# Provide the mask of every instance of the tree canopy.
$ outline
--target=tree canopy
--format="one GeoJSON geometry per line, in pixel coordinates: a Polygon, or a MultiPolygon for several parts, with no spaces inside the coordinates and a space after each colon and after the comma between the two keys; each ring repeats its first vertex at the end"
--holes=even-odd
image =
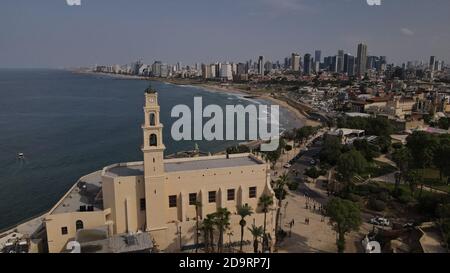
{"type": "Polygon", "coordinates": [[[348,152],[341,155],[338,160],[337,167],[338,172],[342,175],[343,180],[346,182],[350,182],[353,177],[357,174],[362,174],[367,169],[368,165],[366,160],[362,154],[358,150],[353,149],[348,152]]]}
{"type": "Polygon", "coordinates": [[[365,130],[367,135],[386,136],[390,136],[394,132],[394,128],[390,121],[386,118],[382,117],[371,117],[367,118],[363,117],[346,117],[338,120],[338,127],[343,128],[365,130]]]}
{"type": "Polygon", "coordinates": [[[337,246],[339,252],[343,252],[345,248],[345,235],[349,232],[358,230],[362,223],[361,212],[359,208],[355,203],[351,201],[338,198],[332,198],[328,203],[326,207],[326,212],[332,222],[333,222],[335,231],[338,233],[337,246]]]}

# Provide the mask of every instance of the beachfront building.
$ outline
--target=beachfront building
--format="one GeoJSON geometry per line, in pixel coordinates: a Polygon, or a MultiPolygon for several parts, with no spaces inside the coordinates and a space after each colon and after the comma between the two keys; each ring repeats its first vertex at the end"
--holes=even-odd
{"type": "MultiPolygon", "coordinates": [[[[134,251],[156,247],[160,250],[168,252],[177,252],[203,242],[203,236],[196,237],[196,223],[202,221],[209,214],[216,212],[218,208],[226,208],[231,212],[230,229],[225,236],[225,244],[229,241],[236,242],[240,240],[240,218],[236,213],[238,208],[247,204],[253,208],[255,213],[246,218],[247,223],[264,226],[264,214],[258,203],[260,197],[264,195],[275,196],[270,184],[269,165],[252,154],[244,154],[173,159],[164,159],[163,126],[160,122],[160,109],[157,92],[148,87],[145,93],[145,104],[144,109],[145,121],[142,127],[144,141],[142,147],[143,161],[115,164],[81,178],[51,210],[47,215],[45,221],[49,252],[66,251],[68,242],[75,240],[92,248],[97,248],[98,252],[121,252],[121,249],[130,249],[130,242],[144,245],[133,248],[134,251]],[[97,244],[92,240],[99,240],[97,244]],[[134,239],[129,238],[134,235],[134,239]]],[[[266,216],[267,234],[274,240],[275,211],[271,208],[266,216]]],[[[252,241],[252,235],[245,229],[244,240],[252,241]]]]}

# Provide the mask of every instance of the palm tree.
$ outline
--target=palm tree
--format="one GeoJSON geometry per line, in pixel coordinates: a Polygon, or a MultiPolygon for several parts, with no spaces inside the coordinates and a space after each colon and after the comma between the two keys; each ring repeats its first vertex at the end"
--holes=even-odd
{"type": "Polygon", "coordinates": [[[201,208],[202,204],[200,201],[197,201],[193,204],[195,205],[196,215],[196,242],[195,253],[198,253],[199,238],[199,209],[201,208]]]}
{"type": "Polygon", "coordinates": [[[414,194],[417,188],[418,184],[420,184],[422,179],[418,171],[416,170],[412,171],[411,171],[406,175],[406,179],[409,185],[412,197],[414,194]]]}
{"type": "Polygon", "coordinates": [[[206,217],[203,221],[203,228],[205,240],[205,251],[208,252],[211,250],[213,253],[214,247],[213,248],[214,239],[214,231],[215,221],[213,213],[206,216],[206,217]]]}
{"type": "Polygon", "coordinates": [[[253,240],[254,253],[258,253],[258,238],[260,238],[263,234],[263,227],[261,226],[258,227],[254,224],[252,224],[252,227],[247,229],[251,232],[251,233],[253,237],[254,242],[253,240]]]}
{"type": "Polygon", "coordinates": [[[273,197],[268,195],[264,195],[260,197],[258,206],[261,206],[264,213],[264,217],[263,236],[263,248],[267,247],[267,243],[266,226],[266,222],[267,214],[269,210],[269,207],[273,205],[273,197]]]}
{"type": "Polygon", "coordinates": [[[280,228],[280,215],[282,206],[282,202],[285,196],[285,187],[289,182],[289,178],[286,172],[284,174],[280,176],[275,185],[276,191],[278,194],[277,198],[278,200],[278,206],[276,216],[276,223],[275,227],[276,237],[278,240],[278,232],[280,228]]]}
{"type": "Polygon", "coordinates": [[[231,213],[225,208],[219,208],[215,214],[214,212],[214,217],[215,221],[214,222],[218,229],[219,233],[218,244],[217,248],[219,253],[223,252],[223,239],[225,230],[229,227],[230,223],[230,215],[231,213]]]}
{"type": "Polygon", "coordinates": [[[237,212],[241,219],[239,223],[241,227],[241,231],[240,248],[240,252],[244,251],[243,250],[243,243],[244,229],[246,225],[245,217],[252,215],[253,211],[253,209],[247,204],[245,204],[245,205],[239,208],[237,212]]]}

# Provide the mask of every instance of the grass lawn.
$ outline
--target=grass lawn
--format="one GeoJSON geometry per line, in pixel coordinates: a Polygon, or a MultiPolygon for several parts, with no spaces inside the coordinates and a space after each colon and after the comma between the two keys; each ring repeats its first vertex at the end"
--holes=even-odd
{"type": "MultiPolygon", "coordinates": [[[[393,192],[395,188],[395,185],[390,183],[378,182],[376,182],[377,185],[383,188],[386,188],[393,192]]],[[[403,184],[399,185],[399,187],[404,193],[406,195],[411,195],[410,187],[406,184],[403,184]]],[[[439,196],[439,194],[434,192],[433,193],[425,190],[422,192],[422,196],[424,197],[429,196],[439,196]]],[[[414,198],[417,198],[419,195],[421,190],[419,185],[415,191],[414,198]]]]}
{"type": "Polygon", "coordinates": [[[440,179],[439,170],[435,169],[427,168],[428,169],[423,169],[419,170],[419,174],[422,174],[424,184],[432,188],[440,190],[447,192],[450,192],[450,185],[447,185],[446,180],[447,182],[448,177],[443,177],[443,178],[442,182],[440,179]]]}
{"type": "Polygon", "coordinates": [[[363,175],[363,177],[368,178],[369,174],[371,178],[373,178],[383,176],[391,173],[396,171],[398,170],[394,167],[386,163],[374,161],[373,163],[370,163],[370,166],[366,172],[367,173],[363,175]]]}

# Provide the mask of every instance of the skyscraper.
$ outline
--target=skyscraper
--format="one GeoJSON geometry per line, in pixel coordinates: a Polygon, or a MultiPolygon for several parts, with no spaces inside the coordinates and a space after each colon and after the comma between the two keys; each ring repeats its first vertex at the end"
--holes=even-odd
{"type": "Polygon", "coordinates": [[[263,56],[259,56],[258,63],[258,74],[260,75],[264,75],[264,58],[263,56]]]}
{"type": "Polygon", "coordinates": [[[305,54],[304,57],[304,70],[303,70],[305,75],[310,75],[311,73],[311,64],[312,66],[311,59],[311,55],[309,54],[305,54]]]}
{"type": "Polygon", "coordinates": [[[366,44],[362,44],[362,43],[358,45],[357,56],[357,60],[356,71],[358,76],[364,76],[367,70],[367,56],[368,48],[366,44]]]}
{"type": "Polygon", "coordinates": [[[238,63],[237,66],[237,75],[240,76],[248,73],[248,69],[246,64],[242,63],[238,63]]]}
{"type": "Polygon", "coordinates": [[[300,71],[300,55],[295,53],[292,53],[291,63],[292,69],[292,71],[300,71]]]}
{"type": "Polygon", "coordinates": [[[320,71],[321,56],[321,52],[320,50],[316,50],[315,52],[314,65],[313,63],[314,71],[315,73],[316,71],[316,73],[320,71]]]}
{"type": "Polygon", "coordinates": [[[270,73],[272,70],[272,63],[270,61],[266,61],[268,62],[265,62],[264,66],[264,70],[266,73],[270,73]]]}
{"type": "Polygon", "coordinates": [[[355,70],[355,66],[354,68],[355,62],[355,57],[349,54],[345,54],[344,57],[344,71],[342,72],[346,73],[349,76],[354,76],[355,70]]]}
{"type": "Polygon", "coordinates": [[[321,61],[321,50],[316,50],[315,52],[315,56],[314,61],[320,63],[321,61]]]}
{"type": "Polygon", "coordinates": [[[289,69],[291,66],[291,59],[288,57],[287,56],[284,60],[284,69],[289,69]]]}
{"type": "Polygon", "coordinates": [[[434,71],[435,68],[436,58],[435,56],[431,56],[430,59],[430,61],[429,66],[430,70],[434,71]]]}
{"type": "Polygon", "coordinates": [[[380,56],[379,58],[379,62],[377,67],[377,71],[385,71],[386,69],[387,61],[387,57],[385,56],[380,56]]]}
{"type": "Polygon", "coordinates": [[[379,61],[379,57],[377,56],[368,56],[367,59],[367,63],[366,68],[370,70],[376,69],[377,65],[377,64],[379,61]]]}
{"type": "Polygon", "coordinates": [[[338,56],[332,56],[331,59],[331,63],[330,72],[336,73],[338,69],[338,56]]]}
{"type": "Polygon", "coordinates": [[[232,65],[228,62],[221,65],[220,74],[220,78],[224,80],[231,80],[233,79],[232,72],[232,65]]]}
{"type": "Polygon", "coordinates": [[[205,79],[210,79],[211,77],[211,66],[209,65],[203,64],[201,65],[202,71],[202,77],[205,79]]]}
{"type": "Polygon", "coordinates": [[[331,68],[332,58],[333,57],[329,56],[324,58],[324,63],[323,65],[324,69],[327,69],[325,70],[330,71],[331,68]]]}
{"type": "Polygon", "coordinates": [[[344,50],[338,50],[337,61],[337,72],[339,73],[343,73],[344,71],[344,50]]]}

